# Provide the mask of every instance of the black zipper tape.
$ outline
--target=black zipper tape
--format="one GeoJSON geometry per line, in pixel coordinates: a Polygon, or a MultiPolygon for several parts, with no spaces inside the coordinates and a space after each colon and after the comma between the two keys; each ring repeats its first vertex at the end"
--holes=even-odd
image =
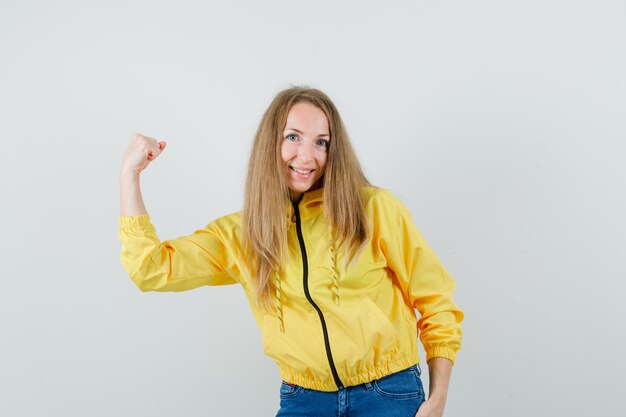
{"type": "Polygon", "coordinates": [[[302,255],[303,267],[303,283],[305,295],[308,300],[318,313],[321,322],[323,333],[326,352],[332,375],[338,388],[339,389],[344,388],[336,369],[332,355],[326,323],[322,311],[313,300],[310,294],[308,286],[308,262],[304,240],[302,232],[300,215],[297,203],[293,203],[295,213],[297,233],[302,255]]]}

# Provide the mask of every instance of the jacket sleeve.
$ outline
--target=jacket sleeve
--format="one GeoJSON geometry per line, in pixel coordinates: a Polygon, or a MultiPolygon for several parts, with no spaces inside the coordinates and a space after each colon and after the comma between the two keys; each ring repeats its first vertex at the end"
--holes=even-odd
{"type": "Polygon", "coordinates": [[[232,275],[233,263],[229,249],[222,234],[214,222],[188,236],[160,242],[148,214],[136,216],[119,216],[119,237],[121,244],[121,261],[124,267],[138,288],[143,291],[184,291],[206,285],[223,285],[237,283],[232,275]]]}
{"type": "Polygon", "coordinates": [[[464,317],[463,313],[455,304],[452,297],[455,282],[427,244],[417,229],[407,208],[388,191],[381,190],[380,201],[377,205],[375,232],[379,234],[379,244],[406,297],[419,312],[420,317],[417,323],[419,334],[427,356],[426,360],[436,357],[446,358],[454,362],[461,343],[462,330],[460,323],[464,317]]]}

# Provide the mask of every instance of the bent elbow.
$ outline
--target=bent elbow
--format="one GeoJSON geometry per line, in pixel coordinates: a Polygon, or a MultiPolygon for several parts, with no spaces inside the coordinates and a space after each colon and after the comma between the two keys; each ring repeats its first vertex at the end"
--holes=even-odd
{"type": "Polygon", "coordinates": [[[154,290],[151,286],[147,285],[145,281],[140,279],[133,279],[133,281],[138,289],[142,292],[147,292],[154,291],[154,290]]]}
{"type": "Polygon", "coordinates": [[[142,292],[163,291],[166,286],[168,281],[167,277],[161,274],[155,275],[139,274],[135,274],[130,277],[140,291],[142,292]]]}

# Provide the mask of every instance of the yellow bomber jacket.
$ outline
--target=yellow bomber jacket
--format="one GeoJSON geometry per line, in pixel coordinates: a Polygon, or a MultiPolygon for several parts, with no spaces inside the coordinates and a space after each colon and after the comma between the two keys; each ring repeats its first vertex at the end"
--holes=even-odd
{"type": "Polygon", "coordinates": [[[371,227],[371,237],[355,263],[345,266],[343,252],[333,249],[331,232],[323,212],[323,189],[307,192],[286,220],[289,224],[288,238],[289,260],[276,274],[276,309],[272,313],[259,310],[253,300],[250,271],[242,246],[241,212],[223,216],[188,236],[161,242],[147,214],[136,216],[120,216],[121,262],[141,291],[184,291],[206,285],[240,284],[244,289],[261,332],[264,350],[278,365],[282,379],[287,382],[322,391],[330,391],[371,381],[419,363],[417,344],[418,333],[426,351],[427,361],[434,357],[443,357],[453,361],[460,346],[462,312],[454,303],[452,296],[455,283],[418,232],[406,207],[387,190],[368,186],[362,190],[371,227]]]}

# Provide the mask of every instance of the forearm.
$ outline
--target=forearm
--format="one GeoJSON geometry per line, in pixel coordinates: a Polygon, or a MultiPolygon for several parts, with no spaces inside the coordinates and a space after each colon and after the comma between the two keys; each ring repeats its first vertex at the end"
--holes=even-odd
{"type": "Polygon", "coordinates": [[[140,181],[140,174],[132,172],[122,171],[120,174],[120,193],[121,215],[124,216],[135,216],[145,214],[147,213],[141,192],[140,181]]]}
{"type": "Polygon", "coordinates": [[[448,387],[450,379],[452,367],[452,362],[446,358],[434,357],[428,363],[430,382],[429,397],[420,407],[415,417],[442,417],[444,412],[445,405],[447,398],[448,387]]]}
{"type": "Polygon", "coordinates": [[[429,392],[429,397],[441,401],[445,404],[447,397],[449,383],[453,364],[450,360],[444,358],[440,358],[432,358],[428,363],[430,385],[429,392]]]}

